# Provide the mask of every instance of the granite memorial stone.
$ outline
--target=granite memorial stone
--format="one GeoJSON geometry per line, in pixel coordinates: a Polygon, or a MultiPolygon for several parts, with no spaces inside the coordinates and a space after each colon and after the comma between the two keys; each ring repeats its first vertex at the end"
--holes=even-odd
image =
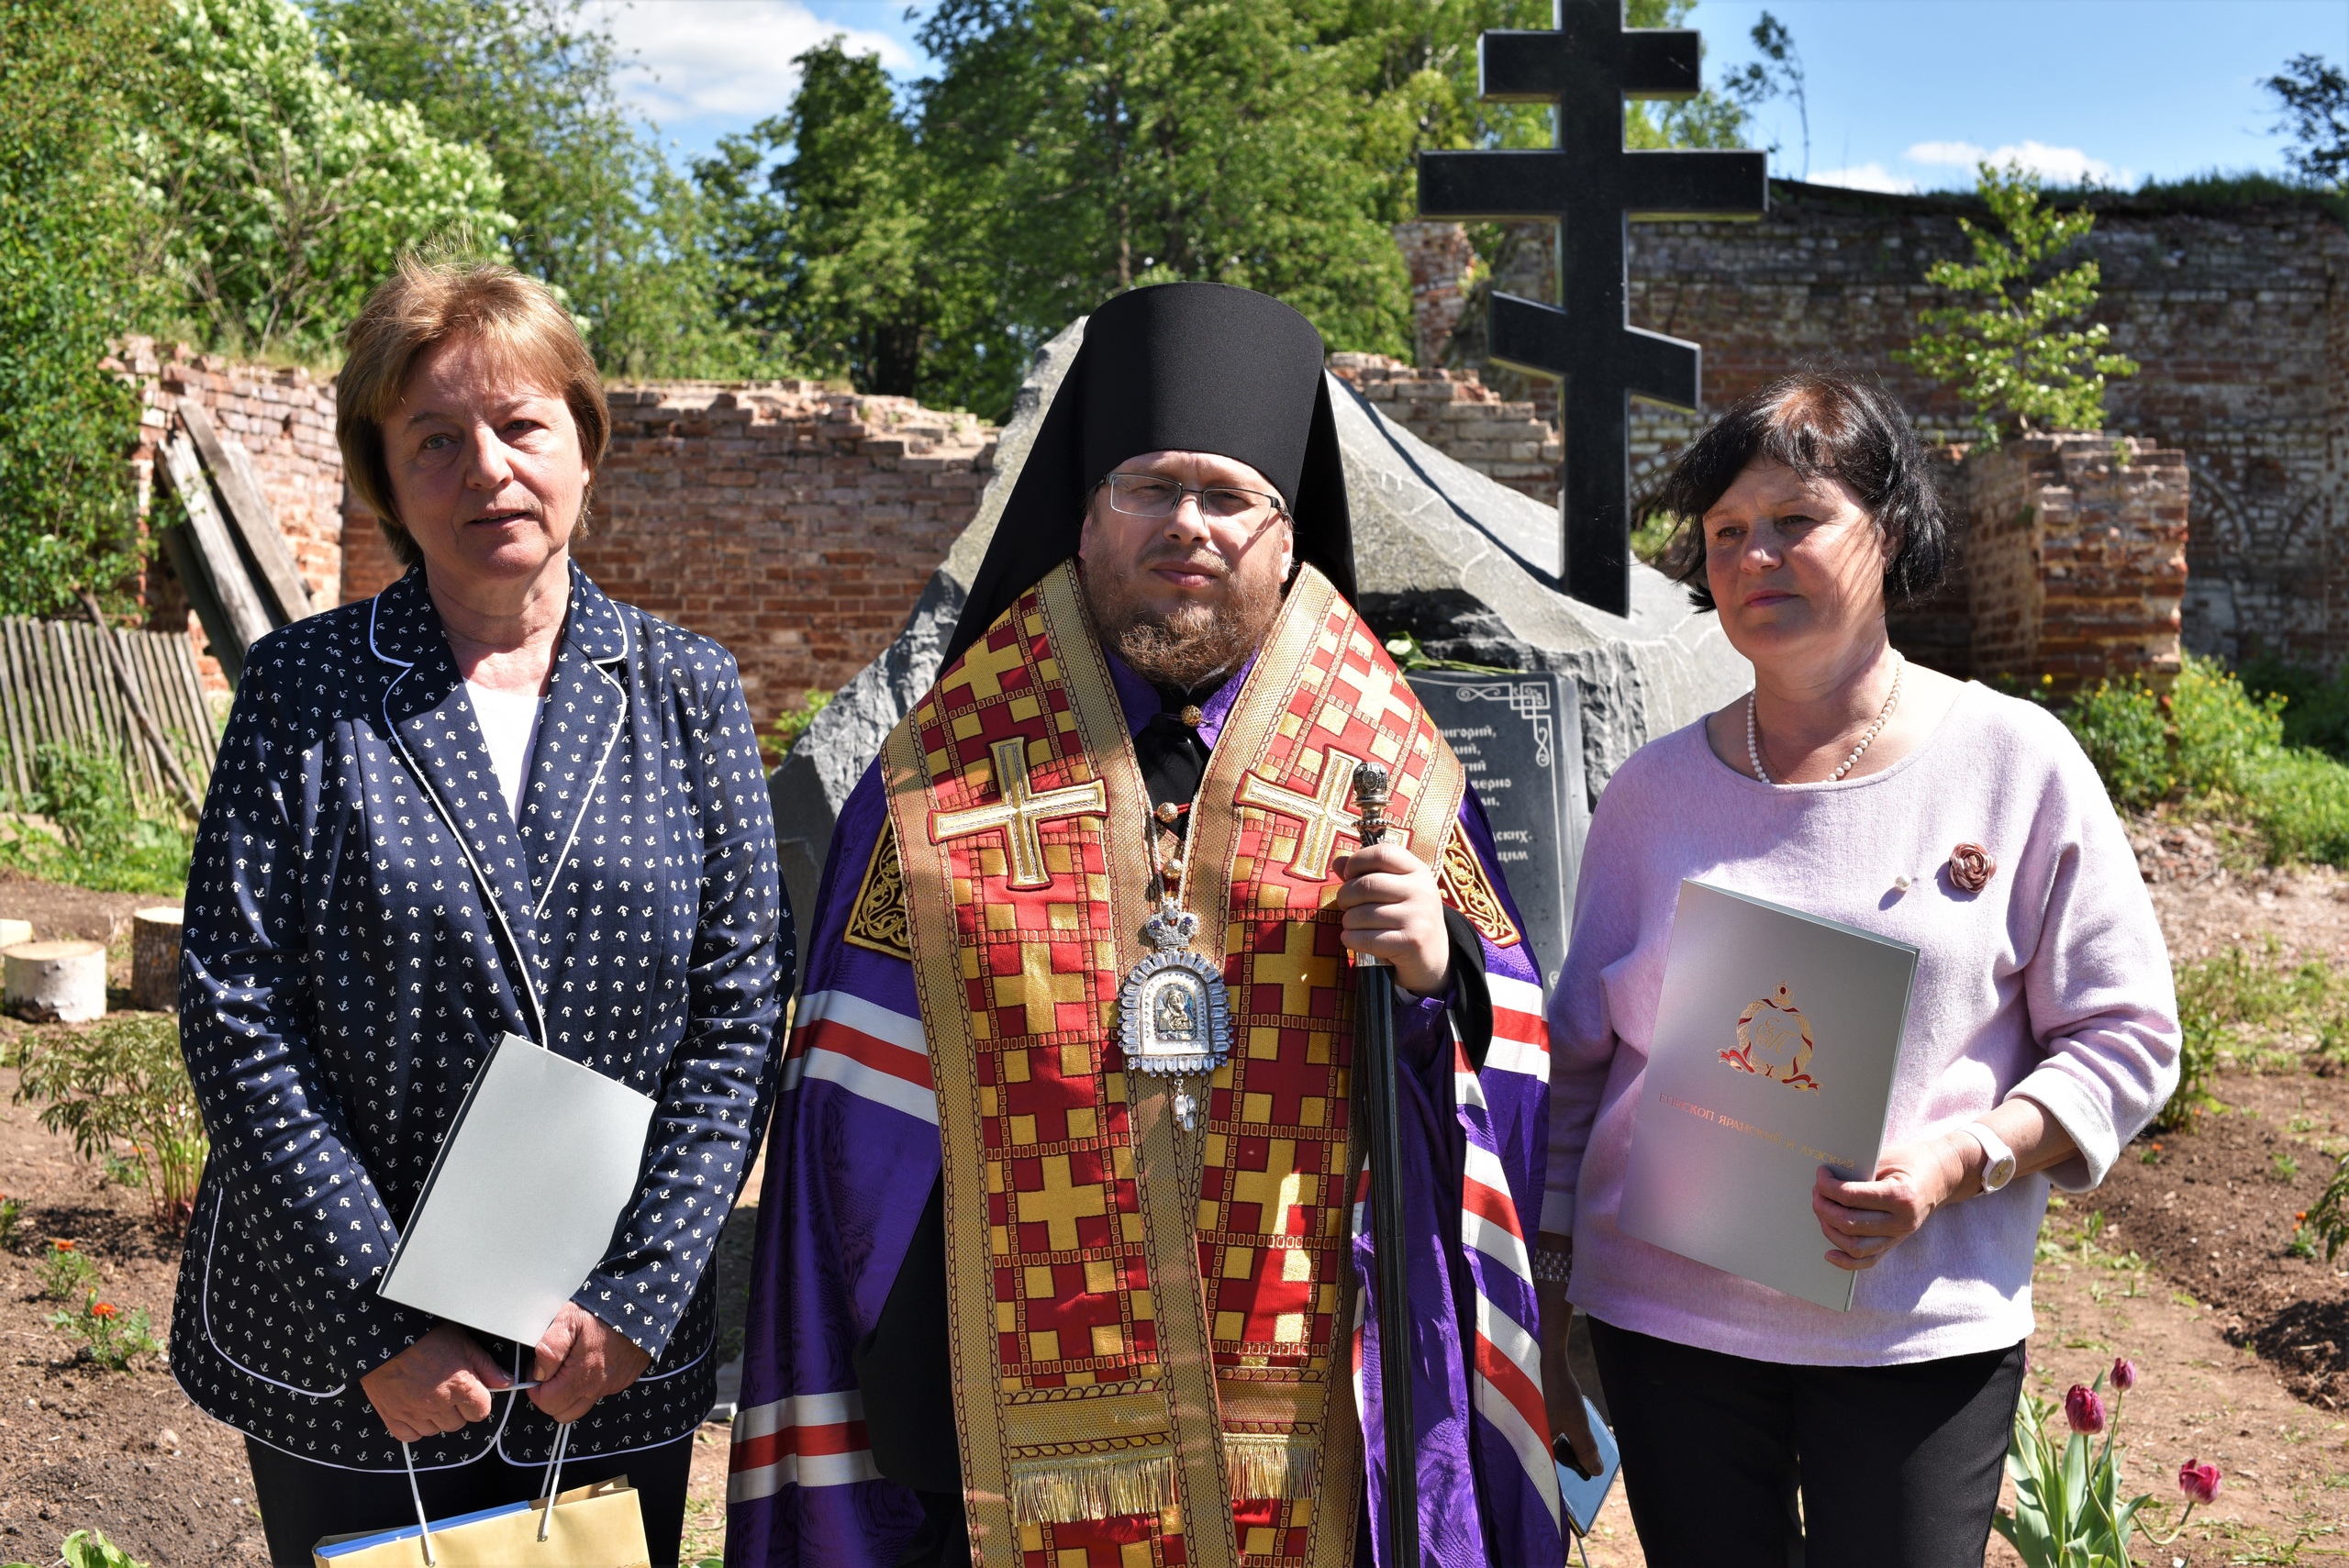
{"type": "Polygon", "coordinates": [[[1408,677],[1422,706],[1455,751],[1482,801],[1494,834],[1497,861],[1526,929],[1524,934],[1546,991],[1553,984],[1564,960],[1583,841],[1590,813],[1582,762],[1579,689],[1573,677],[1550,671],[1507,675],[1419,670],[1408,677]]]}

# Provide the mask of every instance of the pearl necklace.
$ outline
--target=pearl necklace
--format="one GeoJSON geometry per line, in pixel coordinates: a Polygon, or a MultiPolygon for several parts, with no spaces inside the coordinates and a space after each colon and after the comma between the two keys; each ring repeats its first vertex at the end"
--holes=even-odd
{"type": "MultiPolygon", "coordinates": [[[[1887,723],[1899,699],[1905,660],[1896,651],[1895,679],[1882,709],[1851,752],[1826,782],[1831,784],[1840,781],[1855,764],[1887,723]]],[[[1759,747],[1755,714],[1756,693],[1749,693],[1746,718],[1746,737],[1751,765],[1755,777],[1766,784],[1776,785],[1776,782],[1766,770],[1759,747]]]]}

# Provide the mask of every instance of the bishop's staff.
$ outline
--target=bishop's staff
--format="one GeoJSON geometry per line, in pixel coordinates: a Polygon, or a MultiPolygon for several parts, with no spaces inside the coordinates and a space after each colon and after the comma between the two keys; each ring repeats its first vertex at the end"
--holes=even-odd
{"type": "MultiPolygon", "coordinates": [[[[1418,1568],[1420,1562],[1411,1381],[1411,1335],[1400,1149],[1397,1069],[1393,1015],[1393,974],[1386,962],[1366,951],[1353,956],[1357,980],[1355,1072],[1362,1085],[1369,1149],[1375,1277],[1381,1367],[1382,1417],[1387,1467],[1385,1520],[1389,1550],[1383,1560],[1394,1568],[1418,1568]]],[[[1359,838],[1364,848],[1375,846],[1384,837],[1390,779],[1385,767],[1364,762],[1356,767],[1352,782],[1359,810],[1359,838]]]]}

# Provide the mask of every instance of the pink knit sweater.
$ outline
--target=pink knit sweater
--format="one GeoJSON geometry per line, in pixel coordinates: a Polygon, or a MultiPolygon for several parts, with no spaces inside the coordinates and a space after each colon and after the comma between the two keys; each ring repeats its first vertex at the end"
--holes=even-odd
{"type": "Polygon", "coordinates": [[[2034,1245],[2050,1186],[2090,1191],[2176,1086],[2179,1029],[2166,948],[2122,828],[2090,763],[2057,720],[2035,706],[1969,684],[1932,736],[1883,773],[1837,784],[1767,786],[1715,758],[1699,722],[1642,747],[1611,779],[1594,814],[1579,884],[1571,951],[1550,1009],[1553,1058],[1552,1141],[1543,1229],[1574,1233],[1573,1301],[1617,1327],[1749,1358],[1803,1364],[1890,1364],[2008,1347],[2032,1331],[2030,1287],[2034,1245]],[[1697,878],[1916,944],[1922,951],[1890,1103],[1887,1146],[1951,1131],[2019,1093],[2060,1121],[2082,1152],[2055,1170],[1941,1210],[1857,1282],[1853,1311],[1837,1314],[1625,1236],[1615,1226],[1681,879],[1697,878]],[[1944,871],[1952,848],[1967,840],[1987,846],[1998,870],[1980,895],[1957,893],[1944,871]]]}

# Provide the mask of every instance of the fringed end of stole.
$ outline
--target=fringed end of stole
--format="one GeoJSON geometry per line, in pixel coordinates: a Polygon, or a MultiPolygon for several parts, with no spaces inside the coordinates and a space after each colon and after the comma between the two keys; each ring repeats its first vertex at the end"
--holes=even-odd
{"type": "Polygon", "coordinates": [[[1122,1516],[1158,1513],[1177,1505],[1174,1462],[1172,1451],[1161,1448],[1141,1452],[1092,1454],[1017,1462],[1009,1477],[1008,1499],[1013,1518],[1017,1523],[1073,1523],[1122,1516]]]}
{"type": "Polygon", "coordinates": [[[1318,1472],[1318,1454],[1309,1434],[1224,1433],[1223,1445],[1230,1488],[1234,1500],[1291,1499],[1313,1496],[1318,1472]]]}

